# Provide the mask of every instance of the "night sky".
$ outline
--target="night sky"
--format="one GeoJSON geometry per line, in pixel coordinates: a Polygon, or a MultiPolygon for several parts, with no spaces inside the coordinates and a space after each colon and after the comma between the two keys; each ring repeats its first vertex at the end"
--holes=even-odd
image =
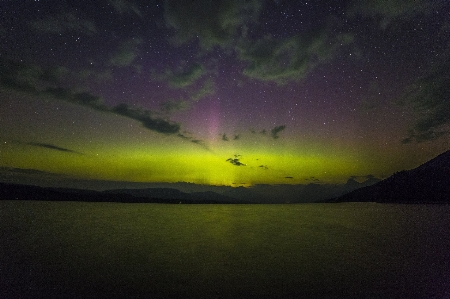
{"type": "Polygon", "coordinates": [[[117,0],[79,1],[7,1],[0,1],[0,167],[3,178],[26,173],[37,176],[50,176],[66,179],[129,181],[136,182],[188,182],[200,184],[236,186],[262,184],[344,183],[351,177],[363,180],[368,177],[384,178],[397,171],[414,168],[450,148],[450,2],[446,0],[326,1],[206,1],[139,1],[117,0]]]}

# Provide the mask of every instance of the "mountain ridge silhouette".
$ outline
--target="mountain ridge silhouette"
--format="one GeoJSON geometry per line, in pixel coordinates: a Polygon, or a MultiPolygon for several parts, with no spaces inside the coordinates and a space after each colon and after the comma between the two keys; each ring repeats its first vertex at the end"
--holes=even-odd
{"type": "Polygon", "coordinates": [[[335,198],[325,201],[326,202],[369,202],[392,203],[450,203],[450,149],[414,169],[397,172],[388,178],[370,186],[361,188],[335,198]]]}

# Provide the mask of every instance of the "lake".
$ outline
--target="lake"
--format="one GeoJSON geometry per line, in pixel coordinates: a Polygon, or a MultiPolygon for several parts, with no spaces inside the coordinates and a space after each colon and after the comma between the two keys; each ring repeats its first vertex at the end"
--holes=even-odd
{"type": "Polygon", "coordinates": [[[362,203],[259,205],[184,205],[19,201],[0,201],[0,298],[253,298],[450,298],[450,205],[405,205],[362,203]]]}

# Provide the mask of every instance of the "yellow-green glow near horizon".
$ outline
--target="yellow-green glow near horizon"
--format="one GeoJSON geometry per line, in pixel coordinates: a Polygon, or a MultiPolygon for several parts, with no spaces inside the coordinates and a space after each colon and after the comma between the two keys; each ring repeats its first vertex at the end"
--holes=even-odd
{"type": "MultiPolygon", "coordinates": [[[[4,159],[10,162],[10,167],[38,169],[43,171],[65,175],[69,177],[89,179],[138,182],[189,182],[208,185],[249,186],[255,184],[297,184],[308,183],[309,178],[316,178],[327,183],[342,183],[347,178],[355,174],[366,175],[373,169],[372,165],[364,164],[361,154],[357,155],[350,151],[339,153],[316,149],[302,152],[287,151],[285,146],[279,148],[275,146],[269,151],[264,148],[252,148],[248,146],[237,148],[227,147],[207,150],[197,145],[190,143],[180,143],[175,139],[167,142],[173,142],[173,146],[167,146],[163,147],[138,144],[131,144],[125,145],[121,148],[110,148],[106,145],[100,146],[93,145],[90,150],[80,153],[69,153],[41,148],[20,144],[11,144],[3,152],[4,159]],[[234,165],[226,159],[234,158],[234,154],[238,156],[241,166],[234,165]]],[[[380,167],[377,173],[382,174],[391,170],[380,167]]]]}

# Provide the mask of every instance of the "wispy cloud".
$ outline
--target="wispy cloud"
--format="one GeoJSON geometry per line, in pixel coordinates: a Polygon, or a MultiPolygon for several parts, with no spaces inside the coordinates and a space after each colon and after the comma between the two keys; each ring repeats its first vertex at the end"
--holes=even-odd
{"type": "Polygon", "coordinates": [[[320,180],[313,176],[309,178],[304,179],[307,181],[320,182],[320,180]]]}
{"type": "Polygon", "coordinates": [[[417,0],[413,1],[393,0],[377,1],[379,0],[369,0],[365,1],[354,1],[347,7],[347,14],[351,17],[359,17],[361,16],[370,18],[377,21],[381,29],[387,29],[394,21],[399,22],[404,22],[422,14],[429,14],[433,9],[438,10],[442,5],[443,7],[445,1],[439,1],[417,0]]]}
{"type": "Polygon", "coordinates": [[[143,19],[143,15],[141,11],[136,4],[135,5],[132,1],[120,0],[109,0],[108,2],[114,7],[115,11],[121,15],[127,15],[125,14],[137,16],[143,19]]]}
{"type": "Polygon", "coordinates": [[[215,91],[215,87],[214,83],[211,79],[207,79],[199,89],[194,89],[194,91],[188,91],[185,96],[181,96],[179,100],[171,99],[160,104],[161,111],[166,114],[171,114],[176,112],[185,111],[191,109],[192,105],[196,102],[205,97],[214,93],[215,91]]]}
{"type": "Polygon", "coordinates": [[[208,146],[203,140],[195,139],[194,139],[189,140],[193,143],[198,145],[204,148],[204,149],[209,151],[212,152],[210,148],[208,146]]]}
{"type": "Polygon", "coordinates": [[[336,34],[325,27],[322,31],[318,30],[303,34],[287,38],[277,39],[271,36],[267,36],[256,41],[246,42],[239,45],[237,49],[241,60],[248,62],[248,66],[244,70],[243,74],[253,78],[265,81],[272,81],[281,84],[285,84],[291,81],[299,81],[319,65],[329,61],[334,57],[338,49],[353,42],[353,38],[352,34],[336,34]]]}
{"type": "Polygon", "coordinates": [[[44,148],[57,151],[71,153],[84,155],[82,153],[69,149],[53,145],[53,144],[44,143],[34,142],[28,142],[27,145],[44,148]]]}
{"type": "Polygon", "coordinates": [[[282,125],[274,127],[271,131],[271,135],[273,139],[278,139],[279,137],[279,133],[283,131],[286,127],[285,125],[282,125]]]}
{"type": "Polygon", "coordinates": [[[316,30],[307,32],[288,37],[278,38],[268,35],[261,37],[248,38],[248,28],[257,25],[260,20],[260,13],[265,1],[251,0],[253,1],[221,0],[212,2],[207,0],[188,2],[168,0],[165,6],[165,20],[168,27],[175,29],[173,40],[177,45],[197,40],[204,51],[212,51],[216,46],[226,50],[232,49],[240,60],[247,63],[243,74],[252,78],[265,81],[272,81],[282,84],[303,79],[305,75],[320,65],[332,59],[341,47],[353,43],[353,34],[348,32],[336,33],[335,29],[341,25],[337,23],[336,18],[332,18],[316,30]]]}
{"type": "Polygon", "coordinates": [[[181,68],[176,71],[167,70],[163,78],[167,79],[169,86],[176,88],[183,88],[191,85],[195,82],[205,74],[205,70],[202,64],[196,63],[186,68],[181,68]]]}
{"type": "Polygon", "coordinates": [[[409,86],[401,99],[401,103],[407,105],[412,106],[418,114],[419,118],[411,129],[409,130],[408,137],[402,140],[402,143],[409,143],[413,141],[422,142],[436,139],[450,134],[450,50],[450,46],[442,56],[442,60],[426,75],[409,86]]]}
{"type": "Polygon", "coordinates": [[[203,84],[201,88],[193,92],[190,96],[190,100],[194,102],[198,101],[199,100],[215,93],[216,89],[216,87],[212,79],[207,79],[203,84]]]}
{"type": "MultiPolygon", "coordinates": [[[[316,25],[314,30],[307,30],[285,37],[266,35],[260,37],[255,36],[250,39],[247,35],[249,27],[257,25],[260,20],[260,12],[265,3],[257,0],[249,1],[241,1],[235,0],[229,1],[221,0],[212,2],[205,0],[190,2],[168,0],[165,4],[165,18],[167,26],[174,29],[174,36],[172,40],[178,44],[190,42],[197,40],[204,51],[212,51],[216,46],[226,50],[233,49],[239,59],[248,64],[244,67],[243,74],[257,80],[276,82],[280,84],[301,80],[319,66],[329,62],[337,56],[343,48],[353,46],[357,32],[348,27],[345,22],[331,14],[324,16],[326,21],[316,25]]],[[[384,1],[370,0],[368,1],[348,1],[343,6],[347,17],[351,20],[363,17],[379,22],[380,28],[386,28],[393,20],[403,22],[412,19],[418,15],[427,13],[444,5],[444,1],[430,1],[424,0],[412,1],[390,0],[384,1]]],[[[186,72],[186,80],[191,72],[186,72]]]]}
{"type": "Polygon", "coordinates": [[[245,1],[234,0],[230,1],[222,0],[215,1],[203,0],[189,2],[173,0],[169,0],[165,2],[165,17],[167,26],[174,28],[176,33],[173,39],[174,43],[181,44],[190,41],[194,39],[198,39],[202,48],[207,49],[211,49],[215,46],[228,47],[234,42],[234,38],[242,34],[242,30],[245,24],[256,21],[259,14],[262,2],[257,0],[245,1]]]}
{"type": "Polygon", "coordinates": [[[203,140],[195,139],[195,138],[191,136],[187,136],[190,134],[188,132],[184,132],[182,133],[178,133],[177,136],[183,139],[198,145],[205,149],[206,150],[212,152],[212,151],[209,147],[203,140]]]}
{"type": "Polygon", "coordinates": [[[89,92],[76,92],[69,88],[58,87],[58,82],[47,81],[42,78],[45,71],[34,65],[28,65],[0,59],[0,88],[7,89],[16,92],[21,92],[33,95],[39,97],[51,97],[55,99],[87,107],[98,111],[120,115],[140,122],[147,129],[160,133],[177,135],[180,131],[181,126],[177,123],[157,116],[150,110],[134,108],[125,103],[110,107],[106,106],[103,102],[102,98],[89,92]]]}
{"type": "Polygon", "coordinates": [[[132,65],[139,53],[138,47],[142,42],[142,38],[131,38],[121,43],[117,48],[116,52],[113,53],[110,58],[109,63],[110,66],[124,67],[132,65]]]}

